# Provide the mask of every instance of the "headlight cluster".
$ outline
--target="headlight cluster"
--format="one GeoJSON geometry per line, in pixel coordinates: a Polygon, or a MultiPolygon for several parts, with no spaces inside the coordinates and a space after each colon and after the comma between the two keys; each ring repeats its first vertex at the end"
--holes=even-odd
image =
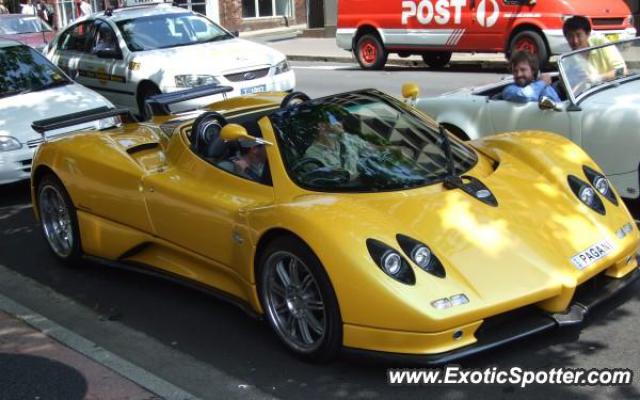
{"type": "Polygon", "coordinates": [[[587,166],[583,166],[583,172],[588,181],[587,182],[573,175],[568,175],[568,182],[571,189],[581,202],[600,214],[605,215],[606,211],[600,196],[604,197],[613,204],[617,206],[618,200],[607,178],[602,174],[587,166]]]}
{"type": "Polygon", "coordinates": [[[397,235],[397,241],[404,252],[416,265],[425,271],[437,277],[444,278],[446,275],[444,268],[438,259],[433,254],[429,247],[407,236],[401,235],[397,235]]]}
{"type": "Polygon", "coordinates": [[[282,61],[275,65],[274,69],[274,73],[275,75],[284,73],[289,71],[290,69],[289,65],[286,59],[282,61]]]}
{"type": "Polygon", "coordinates": [[[615,195],[607,178],[603,175],[589,167],[583,165],[583,170],[588,180],[595,189],[599,193],[608,200],[615,205],[618,205],[618,201],[615,195]]]}
{"type": "Polygon", "coordinates": [[[19,140],[11,136],[0,136],[0,152],[7,151],[17,150],[21,148],[23,146],[22,145],[19,140]]]}
{"type": "Polygon", "coordinates": [[[367,239],[366,244],[371,256],[378,266],[389,276],[403,283],[410,285],[415,284],[415,275],[412,269],[404,258],[399,253],[389,246],[377,240],[371,239],[367,239]]]}
{"type": "Polygon", "coordinates": [[[185,88],[191,88],[211,84],[216,84],[220,82],[212,75],[200,75],[190,74],[188,75],[175,75],[175,81],[176,87],[185,88]]]}
{"type": "Polygon", "coordinates": [[[414,272],[406,258],[408,258],[421,269],[437,277],[444,278],[446,274],[443,266],[428,246],[409,237],[402,235],[397,235],[397,240],[404,254],[404,256],[393,248],[380,241],[372,239],[368,239],[366,243],[371,256],[378,266],[389,276],[403,283],[411,285],[415,284],[415,276],[414,272]]]}

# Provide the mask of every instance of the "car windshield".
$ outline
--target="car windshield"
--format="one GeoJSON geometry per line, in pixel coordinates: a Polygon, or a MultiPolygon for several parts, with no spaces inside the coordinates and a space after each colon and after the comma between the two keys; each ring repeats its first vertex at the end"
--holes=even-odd
{"type": "Polygon", "coordinates": [[[0,75],[0,98],[42,90],[71,83],[63,74],[59,69],[52,64],[37,51],[27,46],[0,47],[0,70],[3,71],[0,75]]]}
{"type": "MultiPolygon", "coordinates": [[[[399,101],[379,92],[370,90],[327,97],[279,110],[270,116],[287,171],[292,179],[301,186],[312,190],[366,192],[398,190],[431,184],[442,180],[447,174],[447,159],[442,145],[443,139],[436,124],[421,117],[413,110],[399,101]]],[[[456,174],[461,174],[470,169],[477,161],[475,152],[456,141],[452,140],[453,163],[456,174]]]]}
{"type": "Polygon", "coordinates": [[[25,16],[21,17],[0,18],[0,33],[5,34],[16,34],[35,33],[44,31],[48,32],[52,31],[52,28],[39,18],[34,16],[25,16]]]}
{"type": "Polygon", "coordinates": [[[598,43],[602,43],[602,45],[582,50],[562,56],[559,61],[559,68],[566,90],[574,99],[578,99],[593,88],[610,86],[633,77],[639,76],[640,70],[640,39],[613,43],[607,43],[603,37],[598,43]]]}
{"type": "Polygon", "coordinates": [[[234,37],[217,25],[202,16],[190,13],[177,13],[152,16],[120,21],[117,24],[122,33],[128,47],[132,51],[141,51],[182,46],[229,39],[234,37]]]}

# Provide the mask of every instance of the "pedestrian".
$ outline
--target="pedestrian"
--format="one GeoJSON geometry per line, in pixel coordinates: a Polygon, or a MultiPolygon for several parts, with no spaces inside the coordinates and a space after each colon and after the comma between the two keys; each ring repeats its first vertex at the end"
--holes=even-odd
{"type": "Polygon", "coordinates": [[[36,11],[32,4],[31,4],[29,0],[21,0],[21,9],[20,13],[22,14],[29,15],[36,15],[36,11]]]}
{"type": "Polygon", "coordinates": [[[4,4],[4,0],[0,0],[0,14],[9,14],[9,10],[7,8],[4,4]]]}
{"type": "Polygon", "coordinates": [[[79,5],[80,9],[80,16],[90,16],[93,12],[92,8],[90,4],[87,0],[81,0],[79,5]]]}

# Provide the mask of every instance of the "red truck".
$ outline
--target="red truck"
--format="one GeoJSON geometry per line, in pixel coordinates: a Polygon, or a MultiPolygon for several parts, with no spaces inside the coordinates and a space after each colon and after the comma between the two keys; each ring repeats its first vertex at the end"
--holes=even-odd
{"type": "Polygon", "coordinates": [[[381,0],[339,0],[336,38],[338,46],[354,53],[362,69],[383,69],[389,53],[396,53],[403,57],[420,54],[426,64],[433,67],[442,67],[448,63],[453,52],[503,52],[507,55],[516,50],[526,50],[536,54],[542,63],[546,63],[551,55],[560,54],[569,50],[562,33],[563,22],[574,14],[589,17],[594,31],[600,32],[612,41],[635,37],[636,33],[631,13],[624,0],[381,0]]]}

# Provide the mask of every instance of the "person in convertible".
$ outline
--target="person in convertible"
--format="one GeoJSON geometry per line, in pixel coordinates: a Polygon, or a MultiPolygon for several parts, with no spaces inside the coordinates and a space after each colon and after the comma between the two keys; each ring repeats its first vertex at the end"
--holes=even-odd
{"type": "Polygon", "coordinates": [[[539,75],[539,66],[538,59],[530,53],[525,51],[519,51],[512,54],[510,60],[510,64],[513,75],[514,83],[505,87],[502,92],[502,99],[509,101],[523,103],[535,101],[536,103],[543,96],[549,97],[556,102],[561,101],[556,91],[551,85],[551,79],[549,75],[545,74],[541,75],[536,81],[535,77],[539,75]]]}

